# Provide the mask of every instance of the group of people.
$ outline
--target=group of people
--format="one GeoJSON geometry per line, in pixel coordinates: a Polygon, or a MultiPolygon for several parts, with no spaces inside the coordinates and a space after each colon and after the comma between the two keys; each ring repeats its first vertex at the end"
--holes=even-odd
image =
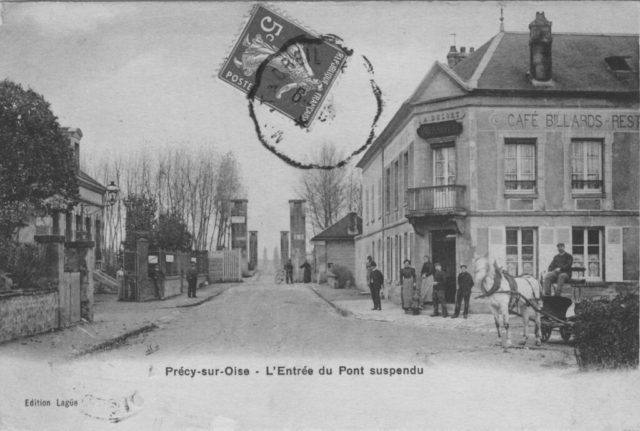
{"type": "MultiPolygon", "coordinates": [[[[294,284],[293,276],[294,266],[291,259],[288,259],[287,263],[284,266],[285,273],[286,277],[286,284],[294,284]]],[[[303,269],[303,283],[311,283],[311,265],[305,260],[303,264],[298,268],[303,269]]]]}
{"type": "MultiPolygon", "coordinates": [[[[448,317],[448,311],[445,298],[447,282],[447,276],[439,263],[432,263],[428,255],[424,255],[425,261],[422,266],[420,276],[422,280],[419,287],[417,283],[417,277],[415,269],[411,267],[411,261],[407,259],[403,262],[404,266],[400,271],[401,301],[405,313],[410,314],[416,305],[416,292],[419,299],[418,306],[423,307],[430,301],[433,305],[433,317],[439,316],[448,317]]],[[[558,253],[553,259],[543,280],[544,295],[552,295],[552,285],[556,285],[555,296],[562,296],[563,285],[571,279],[572,275],[573,257],[565,251],[565,243],[557,243],[558,253]]],[[[463,317],[468,319],[470,297],[474,282],[473,278],[467,271],[467,266],[462,264],[457,279],[458,287],[456,297],[455,310],[451,318],[458,318],[464,301],[463,317]]],[[[384,285],[384,276],[371,256],[368,256],[366,265],[367,273],[367,282],[370,288],[374,306],[373,310],[381,310],[381,304],[380,293],[384,285]]]]}
{"type": "MultiPolygon", "coordinates": [[[[413,313],[412,308],[426,306],[428,302],[433,304],[433,317],[440,316],[449,317],[445,296],[447,281],[447,276],[440,263],[432,263],[428,255],[425,255],[425,261],[422,267],[420,276],[422,280],[420,287],[417,283],[417,277],[415,269],[411,267],[411,262],[408,258],[403,262],[404,266],[400,271],[401,297],[402,306],[407,314],[413,313]],[[442,308],[442,314],[439,313],[442,308]]],[[[464,318],[468,318],[470,296],[474,282],[465,265],[461,265],[457,281],[458,287],[454,314],[450,317],[455,318],[459,317],[463,299],[464,301],[464,309],[463,314],[464,318]]],[[[368,255],[366,264],[367,272],[367,278],[374,306],[373,310],[381,310],[380,292],[384,285],[384,276],[373,259],[368,255]]]]}
{"type": "MultiPolygon", "coordinates": [[[[160,268],[158,264],[153,264],[148,269],[148,276],[153,281],[156,299],[161,300],[165,300],[164,289],[164,284],[165,274],[160,268]]],[[[198,274],[195,262],[191,262],[190,267],[186,273],[186,277],[188,284],[188,298],[197,298],[196,293],[198,274]]]]}

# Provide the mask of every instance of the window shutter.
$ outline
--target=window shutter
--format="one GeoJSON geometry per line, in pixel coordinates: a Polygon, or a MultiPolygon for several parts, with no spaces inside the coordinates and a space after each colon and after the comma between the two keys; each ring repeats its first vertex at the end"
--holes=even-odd
{"type": "Polygon", "coordinates": [[[607,227],[605,234],[605,257],[606,271],[605,276],[606,281],[623,281],[623,244],[622,227],[607,227]]]}
{"type": "Polygon", "coordinates": [[[495,259],[499,267],[506,267],[506,252],[505,227],[489,227],[489,255],[491,265],[495,259]]]}
{"type": "MultiPolygon", "coordinates": [[[[539,257],[540,261],[539,266],[540,272],[547,272],[548,267],[557,253],[555,229],[551,227],[540,227],[539,230],[540,234],[539,247],[539,257]]],[[[571,252],[568,248],[567,252],[571,252]]]]}

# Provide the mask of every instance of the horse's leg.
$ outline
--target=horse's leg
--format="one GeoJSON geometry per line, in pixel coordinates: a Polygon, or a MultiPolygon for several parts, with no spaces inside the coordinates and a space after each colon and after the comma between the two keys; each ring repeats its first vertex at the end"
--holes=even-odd
{"type": "Polygon", "coordinates": [[[498,312],[493,305],[492,307],[491,305],[492,312],[493,314],[496,327],[498,336],[498,341],[496,345],[502,345],[501,335],[499,321],[499,316],[498,312]]]}
{"type": "Polygon", "coordinates": [[[508,304],[505,309],[505,311],[503,311],[503,325],[505,329],[506,333],[506,340],[504,348],[505,347],[511,347],[512,345],[509,328],[509,321],[508,308],[508,304]]]}
{"type": "Polygon", "coordinates": [[[525,346],[528,338],[528,327],[529,317],[528,313],[529,307],[525,304],[521,304],[520,307],[520,312],[522,316],[523,320],[524,327],[523,334],[523,339],[520,343],[520,345],[525,346]]]}
{"type": "Polygon", "coordinates": [[[541,347],[541,318],[540,313],[534,310],[535,316],[534,314],[535,328],[535,338],[536,336],[535,346],[541,347]]]}

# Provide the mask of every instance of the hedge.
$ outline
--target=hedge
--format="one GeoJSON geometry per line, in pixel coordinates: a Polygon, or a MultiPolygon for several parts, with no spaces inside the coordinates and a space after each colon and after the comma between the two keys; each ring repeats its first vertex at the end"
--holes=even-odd
{"type": "Polygon", "coordinates": [[[586,300],[576,305],[576,321],[573,331],[575,339],[575,355],[580,369],[598,369],[609,368],[638,367],[639,353],[639,301],[637,293],[623,293],[611,299],[586,300]]]}
{"type": "Polygon", "coordinates": [[[354,285],[354,278],[352,272],[347,268],[343,266],[338,265],[334,265],[331,270],[336,277],[338,288],[344,288],[349,281],[349,285],[352,286],[354,285]]]}

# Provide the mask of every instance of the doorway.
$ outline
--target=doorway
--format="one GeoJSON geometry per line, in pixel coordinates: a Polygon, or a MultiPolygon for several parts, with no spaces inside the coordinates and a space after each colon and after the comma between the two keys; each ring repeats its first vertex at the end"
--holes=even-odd
{"type": "Polygon", "coordinates": [[[456,233],[452,230],[435,230],[431,232],[432,262],[441,264],[443,270],[447,277],[447,285],[445,295],[447,303],[455,303],[456,285],[456,233]]]}

